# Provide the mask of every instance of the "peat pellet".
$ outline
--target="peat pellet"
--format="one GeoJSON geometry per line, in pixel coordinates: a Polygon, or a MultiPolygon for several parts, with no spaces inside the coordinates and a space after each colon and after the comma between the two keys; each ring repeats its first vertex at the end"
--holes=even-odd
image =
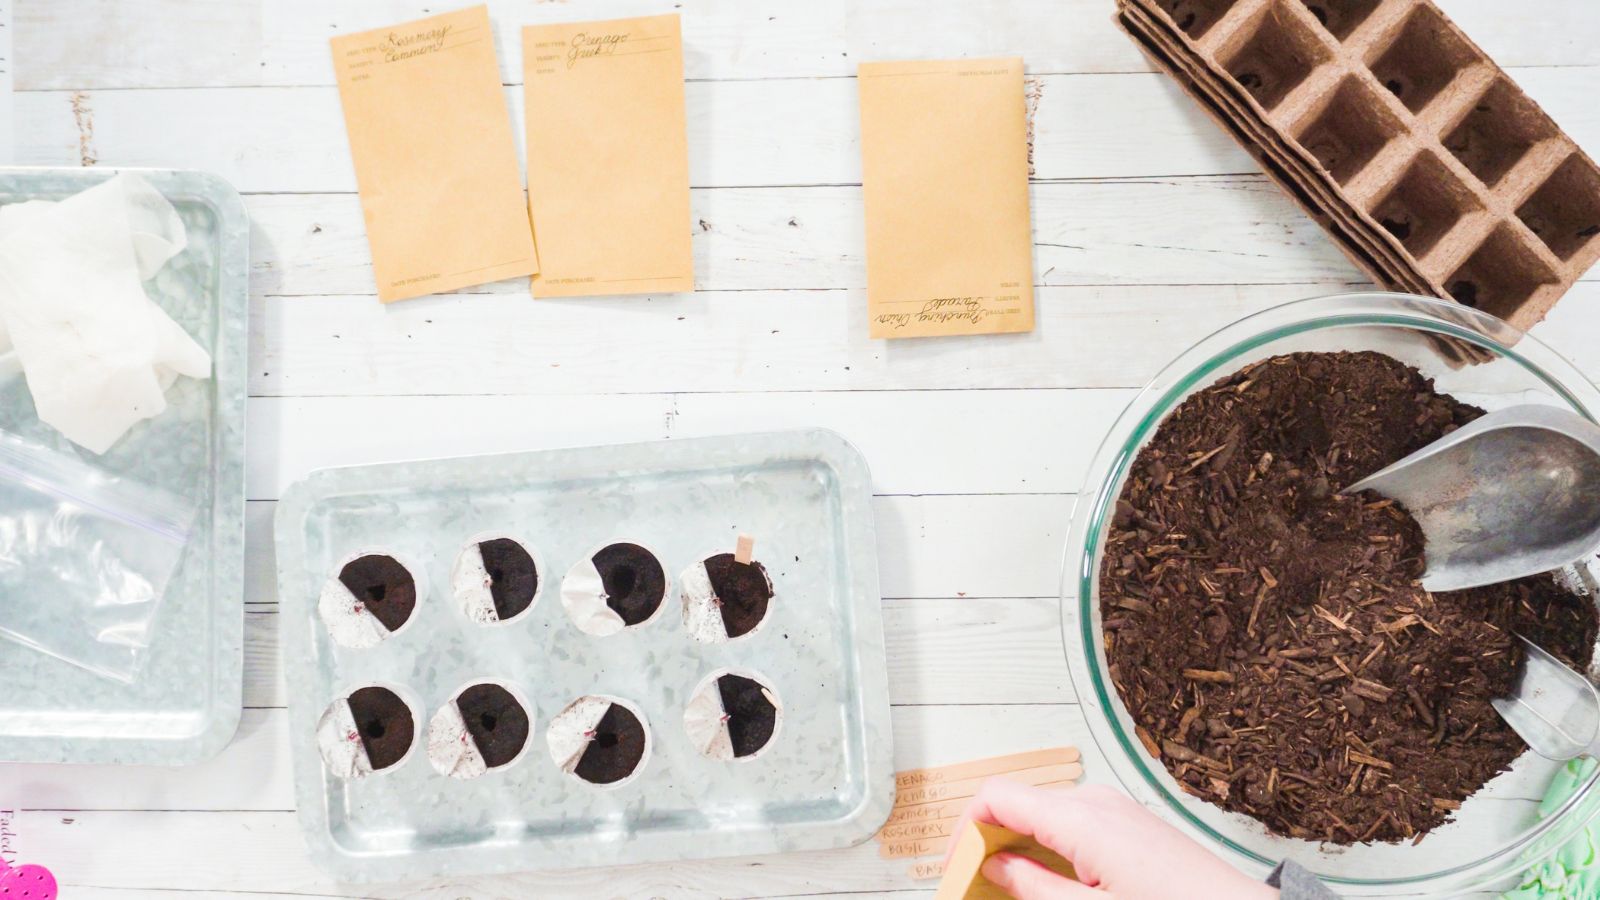
{"type": "Polygon", "coordinates": [[[1260,821],[1273,833],[1335,844],[1412,840],[1445,822],[1456,808],[1527,749],[1489,702],[1510,692],[1516,678],[1522,633],[1581,671],[1589,666],[1597,630],[1596,607],[1546,576],[1434,595],[1421,588],[1425,546],[1418,525],[1402,508],[1374,494],[1346,495],[1338,491],[1480,416],[1482,411],[1439,393],[1419,371],[1382,354],[1341,352],[1282,355],[1253,364],[1186,398],[1167,415],[1129,469],[1100,564],[1100,603],[1109,675],[1143,742],[1187,792],[1260,821]]]}
{"type": "Polygon", "coordinates": [[[524,543],[510,536],[499,534],[483,534],[475,537],[462,547],[452,567],[451,586],[458,606],[470,620],[486,625],[510,622],[526,614],[537,602],[542,574],[537,559],[524,543]]]}
{"type": "Polygon", "coordinates": [[[720,670],[704,678],[691,695],[684,714],[684,726],[691,742],[702,755],[717,760],[753,760],[770,746],[781,724],[782,708],[775,690],[757,673],[740,670],[720,670]]]}
{"type": "Polygon", "coordinates": [[[491,681],[481,681],[465,687],[437,711],[430,722],[428,746],[429,760],[437,772],[459,779],[473,778],[510,765],[520,759],[527,746],[532,722],[525,703],[505,685],[491,681]]]}
{"type": "Polygon", "coordinates": [[[392,768],[405,759],[415,742],[416,724],[410,705],[392,689],[383,686],[373,685],[360,688],[330,704],[319,719],[316,735],[319,751],[328,770],[339,779],[353,780],[392,768]]]}
{"type": "Polygon", "coordinates": [[[630,542],[617,542],[603,546],[569,569],[562,582],[561,599],[569,617],[580,630],[598,636],[610,635],[651,622],[662,608],[668,592],[666,572],[658,557],[643,545],[630,542]]]}
{"type": "Polygon", "coordinates": [[[642,712],[628,701],[601,695],[590,695],[577,699],[553,719],[547,733],[547,741],[552,759],[559,768],[581,781],[600,787],[619,787],[635,778],[646,766],[651,748],[650,732],[642,712]]]}
{"type": "Polygon", "coordinates": [[[705,557],[680,575],[680,594],[685,628],[696,640],[707,643],[723,642],[751,634],[763,624],[769,614],[774,595],[773,582],[765,566],[758,559],[747,563],[739,563],[732,553],[719,553],[705,557]]]}
{"type": "Polygon", "coordinates": [[[418,570],[404,562],[396,554],[386,551],[364,551],[345,558],[324,584],[318,599],[318,612],[332,639],[341,646],[359,649],[375,646],[403,629],[412,620],[419,602],[426,592],[425,581],[418,570]]]}

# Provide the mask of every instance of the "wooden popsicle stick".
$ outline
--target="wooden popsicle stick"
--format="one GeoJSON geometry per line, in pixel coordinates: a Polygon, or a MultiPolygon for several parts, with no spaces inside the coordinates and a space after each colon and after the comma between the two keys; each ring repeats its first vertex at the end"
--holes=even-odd
{"type": "Polygon", "coordinates": [[[753,536],[741,533],[737,536],[736,549],[734,555],[735,562],[744,565],[749,565],[753,558],[753,536]]]}
{"type": "Polygon", "coordinates": [[[881,843],[947,837],[953,832],[959,816],[920,821],[915,821],[883,826],[875,837],[881,843]]]}
{"type": "Polygon", "coordinates": [[[944,873],[945,867],[942,859],[915,863],[908,868],[908,875],[915,880],[928,880],[941,877],[944,873]]]}
{"type": "Polygon", "coordinates": [[[903,771],[896,774],[896,787],[902,788],[990,775],[1047,765],[1079,762],[1080,754],[1076,747],[1061,747],[1037,750],[958,763],[940,767],[932,767],[903,771]]]}
{"type": "MultiPolygon", "coordinates": [[[[935,802],[895,807],[886,821],[885,827],[908,822],[932,820],[957,817],[963,812],[970,801],[971,797],[961,797],[935,802]]],[[[1049,782],[1038,786],[1058,789],[1065,789],[1075,786],[1075,781],[1049,782]]]]}
{"type": "Polygon", "coordinates": [[[880,847],[880,857],[890,859],[940,855],[944,853],[950,842],[950,838],[935,838],[924,840],[909,840],[884,843],[880,847]]]}
{"type": "MultiPolygon", "coordinates": [[[[974,795],[990,775],[939,783],[935,783],[898,790],[895,802],[896,806],[912,805],[974,795]]],[[[1082,766],[1076,763],[1069,763],[1035,768],[1008,773],[1002,776],[1029,785],[1038,785],[1060,781],[1074,781],[1082,776],[1082,766]]]]}
{"type": "Polygon", "coordinates": [[[899,807],[893,809],[883,828],[910,822],[926,821],[958,817],[965,810],[970,798],[958,798],[940,802],[899,807]]]}

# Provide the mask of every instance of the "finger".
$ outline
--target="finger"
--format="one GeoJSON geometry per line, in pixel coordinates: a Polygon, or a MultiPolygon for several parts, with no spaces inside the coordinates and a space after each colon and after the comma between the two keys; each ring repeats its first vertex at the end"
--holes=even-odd
{"type": "Polygon", "coordinates": [[[1096,897],[1099,892],[1061,875],[1031,859],[1010,853],[998,853],[987,859],[981,867],[981,872],[984,877],[1018,900],[1085,900],[1096,897]]]}
{"type": "MultiPolygon", "coordinates": [[[[1072,802],[1072,791],[1028,786],[1008,779],[996,777],[988,779],[969,803],[952,834],[960,836],[972,821],[998,825],[1020,834],[1030,836],[1071,860],[1074,842],[1067,840],[1080,816],[1079,805],[1072,802]]],[[[953,840],[946,856],[946,863],[956,844],[953,840]]]]}

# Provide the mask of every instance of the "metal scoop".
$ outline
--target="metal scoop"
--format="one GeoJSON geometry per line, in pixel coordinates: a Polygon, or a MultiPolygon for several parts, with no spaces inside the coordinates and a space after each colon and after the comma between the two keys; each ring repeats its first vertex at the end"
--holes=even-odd
{"type": "Polygon", "coordinates": [[[1567,566],[1600,551],[1600,427],[1575,413],[1549,406],[1521,405],[1492,412],[1345,489],[1346,494],[1370,489],[1401,504],[1418,522],[1426,541],[1426,567],[1421,584],[1430,591],[1447,591],[1506,581],[1567,566]]]}
{"type": "Polygon", "coordinates": [[[1590,681],[1526,638],[1519,635],[1525,654],[1517,685],[1511,696],[1491,700],[1493,707],[1538,755],[1562,762],[1581,756],[1600,757],[1600,693],[1590,681]]]}
{"type": "MultiPolygon", "coordinates": [[[[1559,568],[1579,561],[1600,550],[1600,427],[1576,414],[1552,407],[1525,405],[1492,412],[1347,488],[1346,492],[1372,490],[1398,502],[1416,519],[1425,536],[1427,566],[1421,584],[1430,591],[1447,591],[1506,581],[1559,568]]],[[[1593,683],[1520,634],[1525,655],[1513,695],[1492,700],[1494,707],[1537,754],[1553,760],[1567,760],[1583,755],[1600,756],[1600,695],[1593,683]]]]}

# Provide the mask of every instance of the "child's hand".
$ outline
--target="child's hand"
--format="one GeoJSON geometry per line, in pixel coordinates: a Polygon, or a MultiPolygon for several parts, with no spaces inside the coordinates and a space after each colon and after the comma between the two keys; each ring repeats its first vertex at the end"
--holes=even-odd
{"type": "Polygon", "coordinates": [[[1005,853],[993,855],[983,866],[982,875],[1020,900],[1090,900],[1110,894],[1121,900],[1254,900],[1277,897],[1277,891],[1240,873],[1120,792],[1097,784],[1064,790],[1024,786],[1000,777],[988,780],[969,805],[954,833],[961,834],[969,821],[989,822],[1032,837],[1073,863],[1080,883],[1071,881],[1024,857],[1005,853]]]}

